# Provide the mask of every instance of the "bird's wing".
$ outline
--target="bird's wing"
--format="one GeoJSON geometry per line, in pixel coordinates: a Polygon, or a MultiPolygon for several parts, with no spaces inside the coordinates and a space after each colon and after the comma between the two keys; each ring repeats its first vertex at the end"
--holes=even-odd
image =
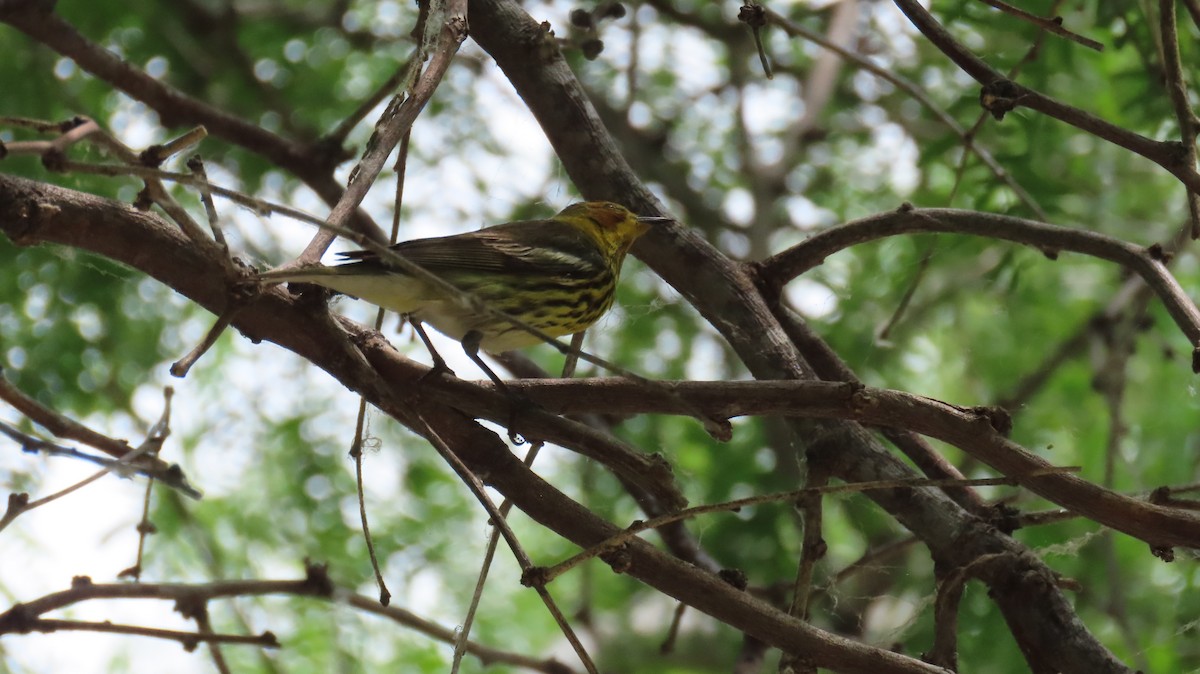
{"type": "MultiPolygon", "coordinates": [[[[433,273],[463,271],[574,276],[605,265],[604,257],[592,241],[575,227],[552,220],[539,220],[508,223],[458,235],[412,240],[393,245],[392,250],[433,273]]],[[[355,271],[352,267],[377,268],[385,265],[376,254],[369,251],[356,251],[339,254],[351,263],[341,267],[348,272],[355,271]]]]}

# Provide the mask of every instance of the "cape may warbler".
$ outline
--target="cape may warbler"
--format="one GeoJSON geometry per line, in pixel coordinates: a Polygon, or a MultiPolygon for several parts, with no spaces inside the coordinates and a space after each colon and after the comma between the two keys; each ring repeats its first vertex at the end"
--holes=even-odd
{"type": "MultiPolygon", "coordinates": [[[[593,324],[610,308],[623,260],[634,241],[649,229],[651,223],[667,219],[637,216],[622,206],[608,202],[574,203],[549,219],[511,222],[463,234],[407,241],[391,246],[391,250],[479,300],[482,304],[518,319],[553,337],[579,333],[593,324]]],[[[497,315],[479,309],[472,302],[405,272],[370,251],[340,253],[349,263],[268,272],[259,276],[264,281],[293,281],[323,286],[411,317],[417,329],[422,322],[459,341],[473,358],[479,348],[494,353],[536,344],[539,338],[497,315]]]]}

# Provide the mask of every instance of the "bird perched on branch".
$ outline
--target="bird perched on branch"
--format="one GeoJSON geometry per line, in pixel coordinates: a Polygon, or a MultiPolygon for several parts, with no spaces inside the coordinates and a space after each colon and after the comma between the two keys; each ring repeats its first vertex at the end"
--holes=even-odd
{"type": "MultiPolygon", "coordinates": [[[[574,203],[551,218],[500,224],[464,234],[407,241],[391,246],[389,250],[404,261],[366,250],[338,254],[350,262],[334,266],[285,269],[259,274],[261,282],[296,282],[316,284],[408,316],[420,336],[429,344],[420,325],[424,322],[460,342],[468,356],[502,387],[497,376],[478,357],[479,349],[495,353],[536,344],[542,339],[525,328],[532,328],[552,338],[581,332],[593,324],[611,307],[622,264],[633,242],[655,223],[668,218],[638,216],[622,206],[611,202],[574,203]]],[[[436,368],[448,369],[431,346],[436,368]]]]}

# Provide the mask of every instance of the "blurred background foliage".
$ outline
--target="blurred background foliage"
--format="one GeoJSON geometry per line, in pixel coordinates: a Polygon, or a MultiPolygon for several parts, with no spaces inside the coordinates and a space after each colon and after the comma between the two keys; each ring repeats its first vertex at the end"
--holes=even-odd
{"type": "MultiPolygon", "coordinates": [[[[906,92],[849,63],[836,64],[824,103],[811,100],[824,49],[769,26],[763,36],[777,75],[767,80],[735,3],[647,1],[585,35],[570,27],[569,12],[592,3],[526,2],[525,10],[550,24],[632,165],[681,219],[735,259],[760,259],[828,226],[911,202],[1038,217],[1147,245],[1171,240],[1187,220],[1182,187],[1150,162],[1028,109],[983,122],[973,140],[993,155],[1028,202],[964,147],[963,140],[906,92]],[[588,36],[605,41],[598,58],[585,60],[577,45],[588,36]]],[[[1196,481],[1198,400],[1187,343],[1155,301],[1133,302],[1100,319],[1128,275],[1113,265],[1066,253],[1054,262],[1038,251],[982,238],[928,235],[887,239],[838,253],[788,287],[788,299],[865,381],[962,404],[1013,404],[1014,439],[1058,465],[1081,465],[1083,477],[1130,493],[1196,481]]],[[[200,503],[158,491],[144,579],[161,581],[296,577],[305,558],[326,562],[341,585],[375,595],[358,519],[349,449],[356,400],[289,354],[228,334],[178,387],[173,455],[207,493],[200,503]]],[[[291,139],[313,143],[335,127],[410,58],[416,7],[409,2],[120,2],[61,0],[55,10],[88,37],[169,85],[291,139]]],[[[19,249],[0,238],[0,366],[23,391],[103,431],[134,437],[158,416],[167,366],[197,343],[212,318],[152,281],[105,260],[62,248],[19,249]]],[[[548,145],[489,57],[469,40],[413,132],[400,236],[466,231],[487,223],[551,213],[577,198],[548,145]]],[[[1153,3],[1038,0],[1022,5],[1105,45],[1094,52],[975,2],[934,2],[932,9],[959,39],[1002,71],[1020,67],[1019,82],[1158,140],[1179,137],[1163,78],[1153,3]]],[[[366,488],[371,526],[396,604],[450,627],[461,623],[489,529],[469,495],[427,445],[375,414],[366,488]]],[[[1161,672],[1200,670],[1200,573],[1191,558],[1164,565],[1136,542],[1079,519],[1017,531],[1016,535],[1062,574],[1080,582],[1075,607],[1088,627],[1132,667],[1161,672]]],[[[900,525],[860,496],[827,499],[827,558],[819,565],[813,623],[917,655],[932,643],[933,563],[918,544],[864,560],[863,555],[908,537],[900,525]]],[[[223,604],[213,615],[218,631],[274,631],[284,649],[226,648],[235,672],[448,671],[449,647],[348,607],[302,599],[266,598],[223,604]]],[[[690,612],[673,652],[659,654],[673,607],[668,599],[594,562],[551,586],[607,672],[728,672],[741,644],[735,631],[690,612]]],[[[738,380],[749,375],[700,317],[641,263],[628,262],[618,309],[588,337],[591,350],[654,377],[738,380]]],[[[0,115],[57,120],[88,114],[137,149],[187,130],[162,127],[155,113],[7,26],[0,28],[0,115]]],[[[732,443],[717,446],[689,419],[644,416],[619,423],[615,432],[636,446],[668,456],[694,504],[795,488],[795,473],[765,420],[739,420],[732,443]]],[[[853,12],[841,43],[918,87],[966,129],[979,121],[978,87],[919,35],[889,2],[770,2],[795,25],[827,35],[838,11],[853,12]]],[[[800,543],[795,513],[779,504],[701,518],[690,525],[707,551],[723,564],[745,570],[754,588],[777,598],[791,580],[800,543]]],[[[559,634],[502,546],[473,635],[501,649],[571,660],[559,634]]],[[[262,157],[212,136],[199,147],[214,181],[324,215],[313,193],[262,157]]],[[[970,585],[960,614],[960,661],[973,673],[1022,672],[1027,667],[982,585],[970,585]]],[[[538,465],[555,484],[618,525],[641,515],[611,475],[553,448],[538,465]]],[[[262,266],[298,253],[309,230],[279,218],[265,220],[218,201],[234,250],[262,266]]],[[[135,180],[52,174],[28,157],[9,157],[0,170],[129,201],[139,187],[135,180]]],[[[537,563],[554,563],[575,550],[516,513],[513,524],[537,563]]],[[[116,639],[93,671],[146,671],[141,641],[116,639]]],[[[0,474],[14,488],[40,484],[46,463],[7,450],[0,474]]],[[[390,222],[392,172],[386,172],[365,206],[381,223],[390,222]]],[[[1030,512],[1051,506],[1020,490],[996,487],[985,494],[1030,512]]],[[[124,481],[130,505],[110,510],[113,529],[136,524],[140,489],[124,481]]],[[[30,671],[38,657],[8,639],[2,671],[30,671]]],[[[1172,264],[1185,289],[1198,288],[1194,247],[1188,245],[1172,264]]],[[[1182,62],[1197,64],[1197,26],[1180,15],[1182,62]]],[[[938,446],[972,477],[991,473],[953,448],[938,446]]],[[[348,150],[360,153],[377,110],[348,137],[348,150]]],[[[203,656],[178,653],[180,671],[208,671],[203,656]]],[[[389,319],[387,333],[417,358],[426,358],[389,319]]],[[[548,348],[528,354],[552,372],[562,359],[548,348]]],[[[3,548],[56,535],[9,532],[3,548]]],[[[6,576],[5,596],[22,601],[35,597],[6,576]]],[[[341,308],[366,322],[372,312],[346,300],[341,308]]],[[[0,140],[30,139],[26,130],[5,128],[0,140]]],[[[86,491],[59,508],[86,507],[86,491]]],[[[75,572],[103,576],[76,557],[75,572]]],[[[72,157],[103,159],[81,146],[72,157]]]]}

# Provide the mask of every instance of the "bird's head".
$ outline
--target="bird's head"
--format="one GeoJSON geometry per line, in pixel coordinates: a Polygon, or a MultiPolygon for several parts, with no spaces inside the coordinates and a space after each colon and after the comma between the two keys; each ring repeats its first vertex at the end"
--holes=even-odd
{"type": "Polygon", "coordinates": [[[612,202],[598,201],[574,203],[556,215],[553,219],[572,225],[595,239],[607,256],[616,256],[618,260],[624,257],[635,240],[650,229],[654,223],[667,221],[671,219],[655,216],[638,216],[623,206],[612,202]]]}

